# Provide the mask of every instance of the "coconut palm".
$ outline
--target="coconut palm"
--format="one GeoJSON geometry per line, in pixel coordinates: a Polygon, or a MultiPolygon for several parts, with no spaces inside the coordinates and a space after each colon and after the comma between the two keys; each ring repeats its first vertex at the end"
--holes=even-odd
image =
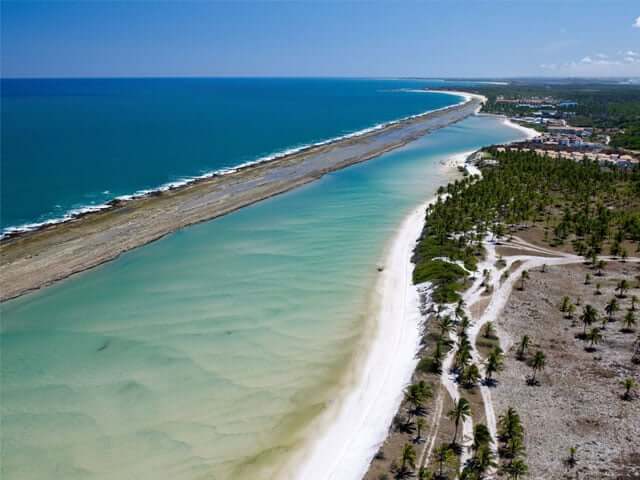
{"type": "Polygon", "coordinates": [[[401,459],[401,471],[406,472],[409,466],[412,470],[415,469],[416,454],[415,450],[411,444],[405,444],[402,450],[401,459]]]}
{"type": "Polygon", "coordinates": [[[624,298],[627,291],[628,291],[629,287],[629,282],[625,279],[623,279],[618,282],[615,291],[619,292],[618,297],[620,298],[624,298]]]}
{"type": "Polygon", "coordinates": [[[530,340],[529,336],[527,335],[523,335],[519,343],[519,344],[517,352],[517,358],[521,360],[524,359],[525,354],[527,351],[529,346],[530,340]]]}
{"type": "Polygon", "coordinates": [[[534,384],[536,383],[536,376],[537,372],[543,370],[546,365],[546,358],[545,354],[541,351],[537,351],[534,356],[532,362],[531,367],[533,371],[533,374],[531,378],[531,383],[534,384]]]}
{"type": "Polygon", "coordinates": [[[602,260],[599,260],[596,267],[597,268],[597,272],[596,274],[597,276],[601,276],[603,275],[603,271],[606,266],[606,262],[602,260]]]}
{"type": "Polygon", "coordinates": [[[455,318],[459,321],[465,314],[465,303],[463,299],[459,299],[456,305],[456,307],[454,311],[455,318]]]}
{"type": "Polygon", "coordinates": [[[486,338],[495,338],[496,336],[496,330],[494,325],[493,322],[489,321],[490,322],[487,322],[485,327],[484,336],[486,338]]]}
{"type": "Polygon", "coordinates": [[[590,326],[597,321],[598,316],[597,312],[593,306],[589,305],[585,305],[583,308],[583,312],[580,318],[583,323],[584,327],[583,331],[583,335],[586,335],[586,330],[588,326],[590,326]]]}
{"type": "Polygon", "coordinates": [[[460,423],[465,421],[471,414],[471,410],[469,402],[464,398],[460,398],[458,401],[454,402],[454,408],[447,413],[447,417],[453,421],[454,421],[455,427],[454,436],[452,441],[452,445],[456,444],[457,437],[460,423]]]}
{"type": "Polygon", "coordinates": [[[471,447],[474,452],[478,452],[482,447],[492,444],[493,442],[491,434],[487,426],[483,424],[475,424],[473,432],[473,442],[471,447]]]}
{"type": "Polygon", "coordinates": [[[523,460],[519,459],[515,459],[514,461],[507,465],[506,465],[504,469],[510,479],[514,480],[518,480],[524,476],[528,473],[528,467],[523,460]]]}
{"type": "Polygon", "coordinates": [[[524,290],[525,288],[525,283],[528,278],[529,280],[529,274],[527,270],[523,270],[521,273],[520,280],[520,285],[519,290],[524,290]]]}
{"type": "Polygon", "coordinates": [[[422,431],[425,427],[426,425],[426,421],[424,418],[420,417],[416,420],[416,426],[417,432],[416,440],[420,440],[422,431]]]}
{"type": "Polygon", "coordinates": [[[487,381],[491,384],[493,374],[498,372],[502,369],[503,365],[504,357],[502,350],[498,345],[490,352],[485,365],[485,372],[487,381]]]}
{"type": "Polygon", "coordinates": [[[434,458],[438,464],[439,468],[438,478],[443,478],[444,469],[444,465],[448,464],[452,461],[453,457],[453,453],[449,445],[442,444],[434,450],[434,458]]]}
{"type": "Polygon", "coordinates": [[[513,407],[509,407],[505,413],[498,418],[498,434],[503,441],[507,441],[511,438],[519,436],[522,436],[523,432],[520,418],[516,411],[513,407]]]}
{"type": "Polygon", "coordinates": [[[588,272],[585,276],[584,284],[586,285],[590,285],[591,283],[591,276],[588,272]]]}
{"type": "Polygon", "coordinates": [[[621,383],[625,390],[623,397],[624,400],[631,400],[632,396],[632,390],[633,390],[637,387],[637,383],[636,382],[633,378],[625,378],[621,383]]]}
{"type": "Polygon", "coordinates": [[[634,331],[634,328],[637,322],[633,311],[629,310],[626,314],[623,320],[623,324],[624,326],[623,330],[625,333],[629,333],[634,331]]]}
{"type": "Polygon", "coordinates": [[[566,313],[571,302],[570,297],[566,296],[564,296],[561,303],[560,310],[561,312],[566,313]]]}
{"type": "Polygon", "coordinates": [[[601,342],[603,338],[601,331],[597,328],[593,328],[587,333],[586,338],[586,339],[590,344],[589,349],[591,350],[595,350],[595,345],[601,342]]]}
{"type": "Polygon", "coordinates": [[[565,318],[570,319],[572,319],[574,315],[576,308],[576,307],[574,304],[570,303],[567,308],[565,318]]]}
{"type": "Polygon", "coordinates": [[[409,402],[413,407],[413,411],[416,412],[422,407],[424,403],[427,399],[431,398],[432,394],[431,386],[427,384],[423,381],[419,381],[421,382],[411,384],[407,388],[405,392],[405,400],[409,402]]]}
{"type": "Polygon", "coordinates": [[[568,457],[566,462],[569,467],[569,468],[573,468],[576,466],[577,462],[576,456],[577,450],[578,449],[574,446],[573,446],[569,448],[569,457],[568,457]]]}
{"type": "Polygon", "coordinates": [[[446,316],[442,317],[438,323],[438,326],[440,329],[442,337],[447,335],[453,330],[454,326],[453,322],[450,316],[446,316]]]}
{"type": "Polygon", "coordinates": [[[635,311],[636,309],[637,304],[639,301],[638,297],[635,295],[634,294],[631,298],[631,303],[629,309],[631,311],[635,311]]]}
{"type": "Polygon", "coordinates": [[[608,316],[608,319],[611,323],[614,319],[614,314],[618,311],[620,310],[617,299],[614,297],[606,304],[605,308],[605,312],[606,312],[608,316]]]}
{"type": "Polygon", "coordinates": [[[460,382],[467,388],[471,388],[476,385],[479,380],[480,380],[481,376],[478,366],[474,362],[464,368],[460,376],[460,382]]]}
{"type": "Polygon", "coordinates": [[[433,480],[434,476],[432,472],[426,468],[425,467],[421,467],[418,472],[417,476],[418,480],[433,480]]]}

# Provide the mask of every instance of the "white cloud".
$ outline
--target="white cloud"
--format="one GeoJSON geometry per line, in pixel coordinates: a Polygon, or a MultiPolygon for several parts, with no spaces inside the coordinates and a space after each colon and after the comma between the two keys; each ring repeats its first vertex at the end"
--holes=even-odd
{"type": "Polygon", "coordinates": [[[578,60],[556,63],[544,63],[540,65],[540,69],[559,74],[564,74],[582,76],[640,76],[640,53],[632,50],[621,50],[614,54],[597,53],[585,56],[578,60]]]}
{"type": "Polygon", "coordinates": [[[637,17],[634,24],[633,25],[634,27],[639,28],[640,28],[640,16],[638,17],[637,17]]]}

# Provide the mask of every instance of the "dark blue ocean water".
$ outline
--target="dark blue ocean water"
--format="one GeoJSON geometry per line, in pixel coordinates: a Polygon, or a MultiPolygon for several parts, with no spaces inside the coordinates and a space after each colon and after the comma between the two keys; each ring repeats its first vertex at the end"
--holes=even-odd
{"type": "Polygon", "coordinates": [[[281,151],[333,138],[378,124],[456,103],[459,98],[448,95],[410,91],[428,86],[427,82],[396,80],[337,79],[69,79],[28,80],[2,79],[1,148],[2,159],[0,224],[2,228],[58,218],[71,210],[90,205],[99,205],[115,197],[157,187],[166,183],[254,160],[281,151]]]}

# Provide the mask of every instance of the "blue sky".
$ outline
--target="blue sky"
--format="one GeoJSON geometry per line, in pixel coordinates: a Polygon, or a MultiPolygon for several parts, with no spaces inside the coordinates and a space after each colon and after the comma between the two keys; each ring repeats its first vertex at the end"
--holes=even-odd
{"type": "Polygon", "coordinates": [[[531,0],[493,1],[359,2],[156,2],[53,1],[45,2],[2,0],[2,76],[7,77],[161,76],[369,76],[486,77],[540,75],[567,76],[640,76],[640,2],[636,0],[531,0]]]}

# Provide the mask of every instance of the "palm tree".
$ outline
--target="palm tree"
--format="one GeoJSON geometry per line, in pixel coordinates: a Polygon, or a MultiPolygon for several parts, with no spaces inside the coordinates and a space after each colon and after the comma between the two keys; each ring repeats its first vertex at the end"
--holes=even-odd
{"type": "Polygon", "coordinates": [[[528,466],[520,459],[516,459],[504,468],[506,472],[512,480],[517,480],[525,476],[528,472],[528,466]]]}
{"type": "Polygon", "coordinates": [[[529,347],[530,339],[528,335],[524,335],[521,339],[519,343],[517,354],[517,358],[521,360],[524,359],[524,356],[529,347]]]}
{"type": "Polygon", "coordinates": [[[431,386],[422,381],[409,385],[406,390],[405,395],[406,400],[414,406],[413,411],[415,412],[419,410],[422,406],[424,402],[432,396],[431,386]]]}
{"type": "Polygon", "coordinates": [[[456,306],[454,313],[456,320],[460,320],[465,313],[464,306],[465,308],[465,303],[463,299],[459,299],[456,306]]]}
{"type": "Polygon", "coordinates": [[[544,369],[546,365],[546,358],[545,354],[541,351],[537,351],[532,361],[531,367],[533,371],[533,374],[531,379],[531,383],[534,384],[536,383],[536,376],[537,372],[544,369]]]}
{"type": "Polygon", "coordinates": [[[480,380],[481,376],[478,366],[474,362],[463,369],[462,373],[460,377],[461,383],[467,388],[471,388],[480,380]]]}
{"type": "Polygon", "coordinates": [[[574,304],[570,303],[567,308],[565,318],[570,319],[572,319],[575,311],[576,310],[576,306],[574,304]]]}
{"type": "Polygon", "coordinates": [[[635,295],[634,294],[631,298],[631,300],[630,311],[634,311],[636,310],[636,306],[639,300],[637,296],[635,295]]]}
{"type": "Polygon", "coordinates": [[[629,282],[625,279],[623,279],[618,282],[616,289],[619,293],[618,297],[620,298],[624,298],[626,292],[629,288],[629,282]]]}
{"type": "Polygon", "coordinates": [[[420,440],[421,438],[421,433],[424,428],[425,428],[426,424],[425,418],[419,417],[416,422],[417,434],[416,440],[420,440]]]}
{"type": "Polygon", "coordinates": [[[588,272],[585,276],[584,284],[586,285],[590,285],[591,283],[591,276],[588,272]]]}
{"type": "Polygon", "coordinates": [[[439,471],[438,478],[443,478],[444,465],[449,463],[452,461],[453,455],[452,451],[449,445],[442,444],[434,450],[434,456],[439,466],[439,471]]]}
{"type": "Polygon", "coordinates": [[[625,392],[623,395],[623,399],[629,401],[627,400],[631,400],[632,396],[632,390],[634,390],[637,386],[637,384],[633,378],[626,378],[626,379],[621,382],[621,383],[625,390],[625,392]]]}
{"type": "Polygon", "coordinates": [[[489,321],[490,322],[487,322],[485,327],[484,336],[486,338],[495,338],[496,336],[496,331],[493,322],[489,321]]]}
{"type": "Polygon", "coordinates": [[[577,450],[576,446],[572,446],[569,450],[569,456],[567,460],[567,465],[568,463],[569,468],[573,468],[576,466],[577,462],[576,456],[577,450]]]}
{"type": "Polygon", "coordinates": [[[520,285],[519,290],[524,290],[525,288],[525,282],[529,277],[528,271],[527,270],[523,270],[521,273],[520,280],[520,285]]]}
{"type": "Polygon", "coordinates": [[[585,305],[583,308],[583,312],[581,316],[581,319],[583,323],[584,327],[583,331],[583,335],[586,335],[586,330],[587,326],[590,326],[597,321],[598,314],[594,307],[590,305],[585,305]]]}
{"type": "Polygon", "coordinates": [[[465,398],[461,398],[456,402],[454,402],[454,408],[447,413],[447,417],[453,421],[454,421],[455,427],[454,436],[452,441],[452,445],[455,445],[456,443],[459,427],[460,422],[464,422],[471,414],[471,410],[469,402],[465,398]]]}
{"type": "Polygon", "coordinates": [[[618,303],[617,299],[614,297],[607,303],[605,307],[605,311],[608,315],[608,319],[611,323],[614,319],[614,314],[620,309],[618,303]]]}
{"type": "Polygon", "coordinates": [[[570,297],[566,296],[565,295],[562,299],[562,302],[560,307],[560,311],[564,313],[566,313],[570,304],[571,304],[570,297]]]}
{"type": "Polygon", "coordinates": [[[602,276],[603,275],[603,271],[606,265],[606,262],[602,260],[599,260],[597,264],[597,271],[596,275],[598,276],[602,276]]]}
{"type": "Polygon", "coordinates": [[[421,467],[418,472],[418,477],[417,475],[418,480],[433,480],[434,478],[433,473],[425,467],[421,467]]]}
{"type": "Polygon", "coordinates": [[[631,311],[628,311],[623,320],[623,324],[624,326],[623,330],[625,333],[629,333],[634,331],[633,327],[637,324],[636,319],[633,311],[629,310],[631,311]]]}
{"type": "Polygon", "coordinates": [[[492,444],[493,442],[490,431],[486,425],[482,424],[477,424],[474,426],[473,437],[473,443],[471,448],[474,452],[478,452],[482,447],[492,444]]]}
{"type": "Polygon", "coordinates": [[[411,467],[412,470],[415,469],[416,454],[415,450],[411,444],[405,444],[402,450],[401,459],[401,471],[406,472],[407,470],[407,466],[411,467]]]}
{"type": "Polygon", "coordinates": [[[485,367],[486,378],[489,383],[491,383],[493,374],[501,370],[503,366],[503,354],[502,349],[497,345],[490,353],[487,359],[485,367]]]}
{"type": "Polygon", "coordinates": [[[498,432],[502,441],[507,441],[511,438],[515,437],[522,436],[522,427],[519,415],[517,413],[513,407],[509,407],[505,413],[498,418],[498,432]]]}
{"type": "Polygon", "coordinates": [[[589,351],[590,350],[592,351],[595,350],[595,345],[601,342],[603,338],[602,333],[601,335],[600,329],[596,328],[592,328],[588,333],[586,337],[586,338],[590,343],[589,351]]]}
{"type": "Polygon", "coordinates": [[[446,316],[442,317],[438,323],[438,325],[441,331],[441,335],[444,336],[448,335],[453,329],[454,328],[453,321],[452,321],[450,316],[446,316]]]}

